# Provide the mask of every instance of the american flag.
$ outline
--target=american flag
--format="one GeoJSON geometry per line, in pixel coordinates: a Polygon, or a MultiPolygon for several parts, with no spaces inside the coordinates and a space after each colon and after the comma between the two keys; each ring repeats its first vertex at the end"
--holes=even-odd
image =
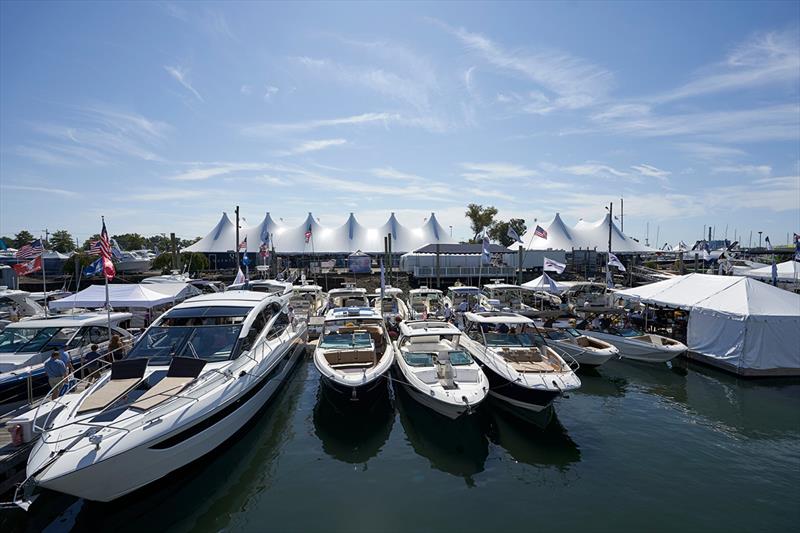
{"type": "Polygon", "coordinates": [[[538,224],[535,229],[534,235],[541,238],[546,239],[547,239],[547,231],[540,226],[538,224]]]}
{"type": "Polygon", "coordinates": [[[110,241],[106,228],[104,220],[103,221],[102,228],[99,241],[100,255],[103,265],[103,271],[107,279],[112,279],[116,273],[112,258],[112,253],[110,241]]]}
{"type": "Polygon", "coordinates": [[[28,244],[25,245],[16,252],[15,257],[18,259],[31,259],[40,256],[44,250],[43,245],[40,239],[38,239],[28,244]]]}
{"type": "Polygon", "coordinates": [[[90,242],[90,247],[87,253],[90,255],[100,255],[101,253],[101,245],[99,240],[98,240],[90,242]]]}
{"type": "Polygon", "coordinates": [[[310,225],[309,225],[307,230],[305,233],[305,243],[309,243],[309,242],[312,237],[312,229],[310,225]]]}

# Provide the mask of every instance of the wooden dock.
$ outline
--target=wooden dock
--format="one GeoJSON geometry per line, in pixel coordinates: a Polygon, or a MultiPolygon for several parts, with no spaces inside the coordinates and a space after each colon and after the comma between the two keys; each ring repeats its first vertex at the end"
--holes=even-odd
{"type": "MultiPolygon", "coordinates": [[[[36,440],[17,446],[12,443],[11,433],[9,432],[8,421],[16,417],[20,412],[20,410],[14,410],[0,416],[0,495],[11,494],[16,484],[24,481],[28,456],[36,440]]],[[[25,410],[29,407],[25,406],[20,409],[25,410]]]]}

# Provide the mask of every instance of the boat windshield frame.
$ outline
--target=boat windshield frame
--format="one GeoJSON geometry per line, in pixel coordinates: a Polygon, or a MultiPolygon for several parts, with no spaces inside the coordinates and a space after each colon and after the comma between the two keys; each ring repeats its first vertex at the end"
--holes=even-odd
{"type": "Polygon", "coordinates": [[[81,326],[72,325],[67,326],[27,327],[21,327],[7,328],[2,332],[0,332],[0,343],[6,335],[21,330],[40,330],[13,351],[6,349],[6,347],[14,346],[10,344],[5,346],[0,345],[0,354],[31,353],[41,353],[48,350],[64,348],[68,346],[77,333],[81,330],[81,326]],[[55,344],[50,343],[64,330],[73,330],[68,338],[62,342],[55,344]]]}

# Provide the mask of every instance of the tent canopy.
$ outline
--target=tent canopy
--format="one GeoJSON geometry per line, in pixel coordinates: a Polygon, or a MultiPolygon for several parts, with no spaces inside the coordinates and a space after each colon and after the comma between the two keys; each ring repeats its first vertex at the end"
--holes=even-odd
{"type": "Polygon", "coordinates": [[[554,280],[547,275],[547,273],[543,273],[542,275],[535,279],[522,284],[523,287],[530,289],[544,291],[556,294],[559,294],[570,287],[568,285],[564,285],[554,280]]]}
{"type": "Polygon", "coordinates": [[[594,222],[589,222],[581,220],[572,228],[568,228],[557,212],[554,219],[543,228],[547,231],[547,238],[539,237],[534,235],[535,226],[522,238],[525,243],[530,242],[529,250],[553,250],[594,249],[600,252],[608,251],[609,229],[609,223],[611,226],[611,244],[612,252],[617,254],[632,253],[653,253],[657,251],[638,242],[622,233],[615,223],[611,223],[609,214],[603,218],[594,222]]]}
{"type": "MultiPolygon", "coordinates": [[[[151,308],[173,302],[175,298],[171,295],[153,290],[153,285],[125,284],[113,284],[108,286],[109,296],[109,303],[114,307],[151,308]]],[[[50,306],[53,310],[75,308],[97,308],[105,306],[105,287],[101,285],[92,285],[71,296],[51,302],[50,306]]]]}
{"type": "MultiPolygon", "coordinates": [[[[790,260],[776,265],[777,273],[777,280],[783,282],[792,282],[800,279],[800,262],[790,260]]],[[[772,264],[764,267],[749,270],[743,273],[746,276],[760,279],[771,280],[772,278],[772,264]]]]}

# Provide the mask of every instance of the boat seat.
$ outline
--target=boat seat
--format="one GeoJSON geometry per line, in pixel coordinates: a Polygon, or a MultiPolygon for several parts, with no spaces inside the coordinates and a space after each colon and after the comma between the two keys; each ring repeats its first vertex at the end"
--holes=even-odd
{"type": "Polygon", "coordinates": [[[459,382],[468,383],[477,383],[479,380],[479,370],[474,368],[462,368],[454,367],[454,377],[455,381],[459,382]]]}
{"type": "Polygon", "coordinates": [[[148,358],[138,358],[112,362],[110,380],[104,384],[84,399],[76,414],[80,415],[86,412],[104,409],[134,389],[143,379],[148,363],[148,358]]]}
{"type": "Polygon", "coordinates": [[[430,385],[438,383],[438,378],[436,369],[430,368],[431,369],[418,370],[413,373],[418,378],[423,382],[430,385]]]}
{"type": "Polygon", "coordinates": [[[371,365],[375,364],[375,353],[370,349],[364,350],[352,350],[330,351],[325,353],[326,361],[333,367],[371,365]]]}
{"type": "Polygon", "coordinates": [[[133,409],[145,411],[150,409],[162,403],[177,394],[198,377],[207,362],[201,359],[182,357],[173,357],[168,370],[167,375],[148,390],[130,406],[133,409]]]}

